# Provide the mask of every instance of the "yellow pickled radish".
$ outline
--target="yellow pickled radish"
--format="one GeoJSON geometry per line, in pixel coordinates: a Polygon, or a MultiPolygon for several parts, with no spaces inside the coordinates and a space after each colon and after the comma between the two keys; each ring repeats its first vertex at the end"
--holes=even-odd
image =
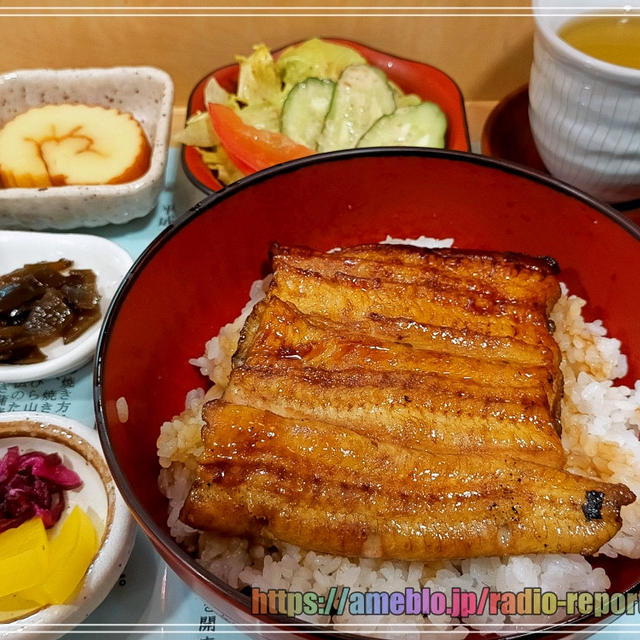
{"type": "Polygon", "coordinates": [[[42,605],[33,601],[27,599],[19,594],[10,594],[0,598],[0,623],[8,622],[22,618],[40,609],[42,605]]]}
{"type": "Polygon", "coordinates": [[[49,565],[49,544],[45,528],[40,518],[33,518],[19,526],[0,533],[0,597],[10,595],[41,583],[47,576],[49,565]]]}
{"type": "Polygon", "coordinates": [[[76,506],[63,523],[57,536],[49,542],[49,570],[43,582],[32,588],[22,592],[23,596],[44,604],[62,604],[72,595],[83,578],[96,553],[98,546],[97,532],[89,517],[83,510],[76,506]]]}

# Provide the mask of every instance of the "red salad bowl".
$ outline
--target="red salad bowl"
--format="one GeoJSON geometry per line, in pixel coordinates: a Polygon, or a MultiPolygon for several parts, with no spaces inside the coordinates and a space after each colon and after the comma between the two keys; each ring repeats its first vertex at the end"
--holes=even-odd
{"type": "MultiPolygon", "coordinates": [[[[254,174],[203,200],[164,232],[151,244],[128,273],[108,312],[101,334],[95,372],[95,403],[98,427],[113,476],[135,517],[162,557],[185,581],[224,616],[235,622],[251,622],[248,596],[232,588],[198,565],[169,535],[166,523],[168,504],[156,486],[159,470],[155,447],[161,424],[182,411],[188,390],[211,385],[188,360],[202,355],[205,342],[238,315],[247,300],[251,283],[269,272],[267,255],[271,242],[304,245],[323,250],[383,240],[388,235],[398,238],[415,238],[421,235],[454,239],[457,247],[554,256],[561,267],[561,278],[573,292],[587,299],[586,316],[603,320],[611,335],[620,339],[631,366],[625,383],[640,377],[640,298],[637,294],[637,277],[640,272],[640,230],[614,210],[553,179],[508,163],[461,152],[393,148],[344,151],[301,159],[254,174]],[[118,419],[117,401],[124,397],[128,405],[128,422],[118,419]]],[[[598,558],[591,561],[606,568],[615,591],[631,591],[640,581],[640,560],[598,558]]],[[[266,624],[284,625],[292,618],[266,618],[266,624]]],[[[296,635],[313,636],[313,627],[296,635]]]]}
{"type": "MultiPolygon", "coordinates": [[[[406,93],[416,93],[422,100],[436,102],[446,115],[448,123],[446,139],[446,148],[454,150],[469,151],[470,147],[463,96],[455,82],[444,72],[430,65],[401,58],[384,53],[357,43],[342,39],[326,38],[326,40],[350,47],[362,55],[370,64],[379,68],[406,93]]],[[[204,162],[197,149],[191,146],[182,146],[182,165],[186,175],[194,185],[207,194],[212,192],[222,190],[223,186],[204,162]]],[[[232,64],[214,71],[200,80],[190,94],[187,109],[187,117],[207,110],[204,100],[205,87],[211,78],[215,78],[224,89],[230,92],[236,92],[239,64],[232,64]]],[[[283,47],[272,53],[275,59],[287,47],[283,47]]]]}

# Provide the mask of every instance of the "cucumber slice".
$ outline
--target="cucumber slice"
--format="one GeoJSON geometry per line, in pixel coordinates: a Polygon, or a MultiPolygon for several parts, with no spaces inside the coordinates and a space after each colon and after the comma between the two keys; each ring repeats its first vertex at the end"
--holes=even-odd
{"type": "Polygon", "coordinates": [[[351,65],[343,71],[335,87],[332,101],[321,133],[318,139],[317,149],[321,152],[355,147],[357,142],[376,120],[385,115],[393,112],[395,108],[394,94],[383,72],[377,68],[366,65],[351,65]]]}
{"type": "Polygon", "coordinates": [[[312,149],[316,149],[316,144],[329,108],[334,91],[335,83],[329,80],[323,80],[316,78],[308,78],[293,87],[287,97],[282,108],[281,121],[281,132],[296,142],[312,149]]]}
{"type": "Polygon", "coordinates": [[[434,102],[424,102],[418,105],[398,108],[394,113],[380,117],[362,137],[357,143],[357,147],[390,146],[412,146],[444,148],[447,123],[444,113],[434,102]]]}

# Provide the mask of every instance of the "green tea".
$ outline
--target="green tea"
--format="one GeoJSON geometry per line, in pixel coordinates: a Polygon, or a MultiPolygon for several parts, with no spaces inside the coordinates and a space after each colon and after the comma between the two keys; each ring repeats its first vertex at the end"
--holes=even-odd
{"type": "Polygon", "coordinates": [[[640,16],[615,17],[611,16],[589,16],[574,19],[565,24],[558,32],[559,37],[573,47],[588,55],[606,62],[631,68],[640,69],[640,16]]]}

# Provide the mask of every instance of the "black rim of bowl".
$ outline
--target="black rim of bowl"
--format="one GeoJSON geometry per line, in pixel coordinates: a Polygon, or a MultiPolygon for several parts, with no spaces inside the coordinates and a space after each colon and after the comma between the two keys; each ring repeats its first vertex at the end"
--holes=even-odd
{"type": "MultiPolygon", "coordinates": [[[[378,147],[362,149],[353,149],[309,156],[278,165],[250,175],[204,198],[160,233],[139,256],[122,281],[109,307],[99,336],[94,369],[93,395],[97,426],[108,465],[119,489],[135,518],[145,531],[150,531],[154,544],[159,544],[182,562],[196,579],[210,583],[228,599],[250,615],[250,596],[235,589],[196,562],[151,516],[137,498],[120,467],[112,449],[104,411],[102,384],[104,376],[104,357],[119,309],[128,291],[135,283],[140,273],[149,261],[171,238],[174,233],[227,198],[275,175],[293,172],[315,164],[375,157],[420,157],[453,160],[500,170],[541,184],[581,201],[619,225],[640,243],[640,228],[618,211],[573,187],[556,179],[514,163],[467,152],[409,147],[378,147]]],[[[597,620],[591,616],[580,616],[532,630],[501,636],[502,640],[510,640],[523,637],[539,637],[552,630],[556,634],[564,628],[570,634],[572,625],[582,625],[597,620]]],[[[328,629],[299,619],[283,615],[254,616],[274,624],[288,626],[291,632],[308,635],[326,635],[328,629]]],[[[332,632],[332,636],[346,640],[374,640],[370,636],[341,632],[332,632]]],[[[628,590],[629,594],[640,589],[640,582],[628,590]]]]}

